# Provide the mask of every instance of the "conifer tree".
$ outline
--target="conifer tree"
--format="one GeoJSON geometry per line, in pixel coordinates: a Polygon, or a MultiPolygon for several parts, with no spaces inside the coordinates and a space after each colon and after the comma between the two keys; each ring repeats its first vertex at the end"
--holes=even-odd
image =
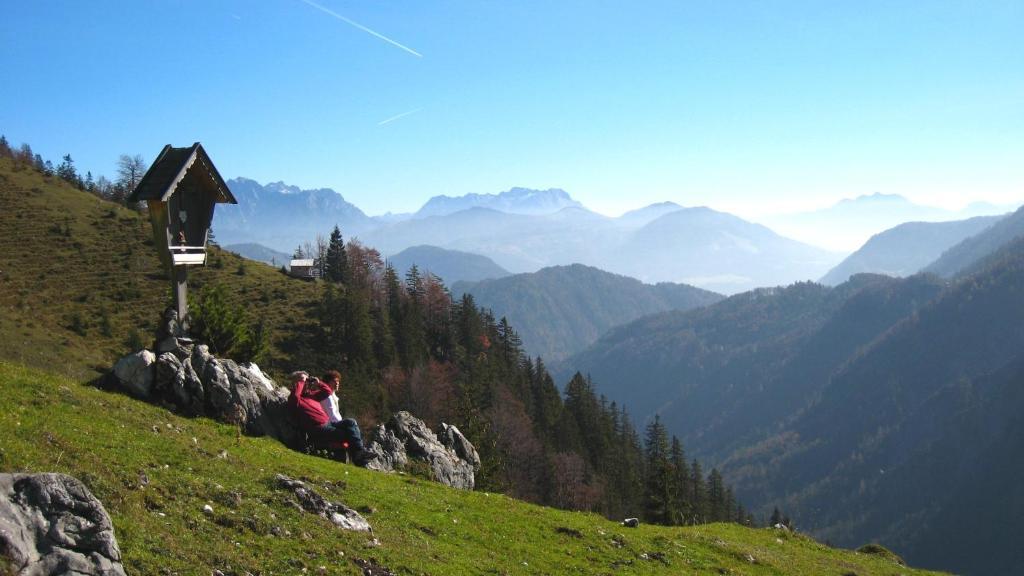
{"type": "Polygon", "coordinates": [[[696,459],[692,460],[690,477],[693,491],[692,498],[692,514],[691,523],[698,524],[708,522],[708,508],[707,489],[701,465],[696,459]]]}
{"type": "Polygon", "coordinates": [[[74,165],[74,161],[69,153],[63,156],[61,164],[59,164],[56,170],[56,175],[70,184],[77,186],[79,185],[79,179],[74,165]]]}
{"type": "Polygon", "coordinates": [[[708,498],[708,521],[713,522],[719,522],[727,519],[722,517],[727,515],[725,508],[726,502],[724,485],[722,477],[717,468],[713,468],[709,474],[707,484],[708,498]]]}
{"type": "Polygon", "coordinates": [[[671,520],[673,524],[685,524],[693,514],[692,491],[689,467],[686,460],[684,450],[681,442],[674,434],[672,438],[669,458],[672,470],[672,488],[676,501],[676,508],[677,516],[671,520]]]}
{"type": "Polygon", "coordinates": [[[645,517],[649,522],[666,525],[671,523],[673,518],[676,514],[675,502],[672,494],[672,473],[669,458],[669,447],[667,435],[664,427],[660,422],[660,418],[656,415],[654,420],[647,426],[645,433],[646,452],[645,456],[646,466],[646,477],[644,495],[644,505],[645,517]]]}
{"type": "Polygon", "coordinates": [[[769,526],[772,527],[782,524],[783,518],[781,513],[778,507],[774,507],[773,511],[769,519],[769,526]]]}
{"type": "MultiPolygon", "coordinates": [[[[535,361],[532,370],[531,387],[532,409],[530,413],[533,421],[537,437],[550,448],[555,445],[556,431],[563,409],[562,398],[554,381],[548,372],[542,360],[539,356],[535,361]]],[[[527,358],[526,363],[530,363],[527,358]]]]}
{"type": "Polygon", "coordinates": [[[566,386],[564,408],[565,413],[575,421],[575,429],[579,432],[581,447],[586,452],[589,462],[599,466],[607,447],[602,434],[601,412],[590,381],[577,372],[566,386]]]}
{"type": "Polygon", "coordinates": [[[401,365],[408,370],[420,364],[426,360],[428,351],[426,343],[422,309],[424,291],[422,279],[417,268],[414,264],[407,273],[404,291],[406,298],[396,295],[401,301],[401,312],[398,319],[400,323],[395,335],[401,365]]]}
{"type": "Polygon", "coordinates": [[[622,510],[633,514],[643,506],[645,462],[640,438],[624,406],[623,406],[619,417],[620,431],[617,456],[623,461],[623,471],[621,479],[620,499],[622,510]]]}
{"type": "Polygon", "coordinates": [[[346,250],[339,227],[336,224],[329,238],[324,260],[324,275],[326,280],[337,283],[346,283],[348,280],[348,263],[346,250]]]}

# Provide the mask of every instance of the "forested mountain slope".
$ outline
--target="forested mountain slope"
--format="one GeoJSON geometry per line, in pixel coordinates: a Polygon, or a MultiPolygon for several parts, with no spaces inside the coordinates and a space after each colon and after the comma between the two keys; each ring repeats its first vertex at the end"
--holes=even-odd
{"type": "Polygon", "coordinates": [[[904,277],[916,273],[939,257],[948,248],[984,230],[1003,217],[997,216],[981,216],[964,220],[945,222],[907,222],[873,236],[860,248],[844,260],[821,279],[822,284],[838,285],[858,273],[875,273],[904,277]]]}
{"type": "Polygon", "coordinates": [[[783,288],[763,289],[741,294],[700,310],[657,314],[613,330],[588,349],[560,364],[558,370],[577,369],[592,374],[601,392],[624,404],[641,419],[659,412],[670,431],[680,435],[696,453],[721,458],[732,447],[759,438],[807,405],[829,374],[852,354],[939,292],[941,286],[935,279],[920,276],[901,281],[878,275],[859,275],[834,290],[814,283],[802,283],[783,288]]]}
{"type": "Polygon", "coordinates": [[[923,270],[948,278],[951,278],[964,271],[1017,238],[1024,236],[1024,205],[1017,210],[985,230],[973,236],[967,238],[947,250],[937,259],[923,270]]]}
{"type": "Polygon", "coordinates": [[[422,273],[434,274],[450,285],[460,281],[477,281],[508,276],[510,273],[485,256],[462,251],[441,249],[435,246],[421,245],[408,248],[388,258],[388,262],[398,270],[408,270],[415,264],[422,273]]]}
{"type": "Polygon", "coordinates": [[[1024,243],[1016,243],[971,275],[948,286],[925,274],[902,279],[860,275],[833,289],[807,283],[739,295],[701,310],[660,314],[616,329],[567,364],[590,373],[606,395],[624,402],[641,417],[658,410],[670,431],[679,434],[691,451],[722,468],[742,499],[754,506],[780,506],[818,536],[840,544],[878,538],[922,565],[949,566],[966,573],[981,574],[1019,570],[1022,560],[1004,534],[1023,531],[1024,506],[1018,496],[1021,468],[1005,449],[1022,444],[1021,428],[1010,415],[1024,409],[1020,403],[1024,341],[1024,243]],[[943,539],[960,530],[950,527],[963,500],[972,501],[971,523],[979,533],[968,539],[943,539]],[[1002,489],[977,492],[977,483],[1002,489]]]}
{"type": "Polygon", "coordinates": [[[841,542],[876,533],[917,560],[931,564],[934,557],[956,562],[942,565],[967,573],[983,574],[1018,571],[1022,565],[1020,551],[1009,544],[1004,534],[1024,530],[1024,500],[1019,499],[1023,468],[1013,453],[1002,450],[1024,442],[1017,416],[1024,407],[1021,401],[1024,378],[1024,251],[1018,251],[948,288],[937,299],[903,321],[835,374],[816,405],[776,436],[795,439],[782,449],[755,459],[763,465],[769,457],[768,474],[752,482],[786,496],[786,500],[820,530],[819,534],[841,542]],[[951,534],[941,519],[949,520],[966,499],[972,502],[972,525],[988,537],[949,542],[932,532],[951,534]],[[979,493],[977,483],[1005,488],[979,493]]]}
{"type": "Polygon", "coordinates": [[[453,285],[454,293],[471,293],[479,304],[492,310],[496,317],[506,317],[519,329],[526,352],[550,361],[561,359],[586,347],[609,329],[646,315],[667,310],[685,310],[713,303],[723,298],[718,294],[683,284],[661,283],[654,285],[644,284],[637,280],[579,264],[541,269],[537,272],[472,283],[464,282],[453,285]]]}

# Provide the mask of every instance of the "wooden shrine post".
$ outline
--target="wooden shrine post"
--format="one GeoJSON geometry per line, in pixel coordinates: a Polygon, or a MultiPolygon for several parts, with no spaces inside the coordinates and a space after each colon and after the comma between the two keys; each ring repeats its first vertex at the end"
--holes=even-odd
{"type": "Polygon", "coordinates": [[[130,202],[146,201],[148,205],[154,240],[158,253],[171,279],[179,326],[186,326],[188,313],[187,296],[187,266],[206,264],[206,244],[216,203],[238,204],[200,143],[196,142],[190,147],[175,148],[167,144],[129,197],[130,202]]]}

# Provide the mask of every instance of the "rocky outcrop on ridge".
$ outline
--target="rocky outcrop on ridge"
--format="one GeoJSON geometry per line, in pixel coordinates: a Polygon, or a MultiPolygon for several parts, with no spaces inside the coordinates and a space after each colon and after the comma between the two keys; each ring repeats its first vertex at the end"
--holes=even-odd
{"type": "MultiPolygon", "coordinates": [[[[288,389],[277,385],[254,363],[241,364],[212,356],[207,345],[196,343],[183,336],[173,311],[168,311],[154,346],[155,351],[141,350],[120,359],[113,368],[110,383],[140,399],[167,406],[187,416],[205,416],[224,422],[236,424],[248,435],[275,437],[290,447],[300,448],[304,443],[304,435],[295,426],[287,407],[288,389]]],[[[455,426],[444,424],[436,435],[425,423],[406,412],[399,412],[368,436],[367,449],[379,456],[367,468],[383,471],[400,471],[408,466],[410,458],[426,461],[437,481],[461,489],[473,489],[481,461],[474,447],[455,426]]]]}
{"type": "Polygon", "coordinates": [[[480,458],[474,447],[455,426],[442,423],[440,435],[435,434],[425,423],[406,411],[396,413],[387,423],[376,427],[372,440],[366,444],[366,449],[377,454],[377,458],[368,464],[367,468],[385,471],[403,470],[411,458],[425,461],[430,467],[433,477],[444,484],[461,489],[472,490],[475,484],[475,473],[480,468],[480,458]]]}

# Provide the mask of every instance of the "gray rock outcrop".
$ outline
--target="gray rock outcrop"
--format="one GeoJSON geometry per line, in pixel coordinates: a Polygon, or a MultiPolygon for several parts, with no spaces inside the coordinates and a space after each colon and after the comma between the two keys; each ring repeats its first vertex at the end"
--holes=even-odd
{"type": "Polygon", "coordinates": [[[278,487],[292,492],[298,501],[300,507],[307,512],[318,515],[329,520],[338,527],[346,530],[372,532],[369,523],[356,511],[339,502],[330,502],[310,487],[304,482],[290,478],[284,475],[278,474],[275,478],[278,487]]]}
{"type": "Polygon", "coordinates": [[[114,366],[113,373],[127,391],[138,398],[148,398],[152,391],[154,376],[153,365],[156,361],[156,356],[150,350],[143,350],[123,357],[114,366]]]}
{"type": "MultiPolygon", "coordinates": [[[[164,350],[157,354],[144,350],[126,356],[117,362],[113,371],[113,379],[118,386],[139,398],[171,407],[188,416],[205,416],[224,422],[237,424],[247,435],[269,435],[294,448],[302,447],[302,433],[296,428],[287,406],[290,390],[275,385],[254,363],[242,364],[212,356],[207,346],[169,333],[163,336],[164,350]]],[[[378,456],[366,467],[382,471],[405,470],[411,460],[422,460],[428,464],[434,479],[452,487],[470,490],[474,489],[476,472],[480,467],[480,458],[474,447],[455,426],[442,423],[437,435],[425,423],[407,412],[399,412],[373,432],[366,448],[378,456]]]]}
{"type": "Polygon", "coordinates": [[[125,574],[121,562],[121,554],[114,535],[111,521],[102,505],[81,482],[72,477],[60,474],[0,474],[0,572],[6,573],[3,568],[18,576],[41,576],[70,574],[116,576],[125,574]]]}
{"type": "Polygon", "coordinates": [[[256,363],[239,364],[229,359],[220,359],[211,354],[207,346],[169,335],[160,341],[165,344],[158,355],[146,349],[126,356],[115,364],[113,376],[119,386],[135,396],[149,401],[173,406],[177,411],[190,416],[204,415],[220,421],[238,424],[248,435],[270,435],[294,446],[298,435],[287,413],[288,390],[278,386],[260,370],[256,363]]]}
{"type": "Polygon", "coordinates": [[[479,455],[473,446],[455,426],[443,424],[440,438],[422,421],[407,412],[397,412],[386,424],[377,427],[372,440],[366,444],[366,449],[379,455],[366,466],[371,469],[386,471],[403,470],[411,458],[424,461],[429,465],[433,476],[437,481],[456,488],[472,490],[475,484],[475,473],[480,467],[479,455]]]}

